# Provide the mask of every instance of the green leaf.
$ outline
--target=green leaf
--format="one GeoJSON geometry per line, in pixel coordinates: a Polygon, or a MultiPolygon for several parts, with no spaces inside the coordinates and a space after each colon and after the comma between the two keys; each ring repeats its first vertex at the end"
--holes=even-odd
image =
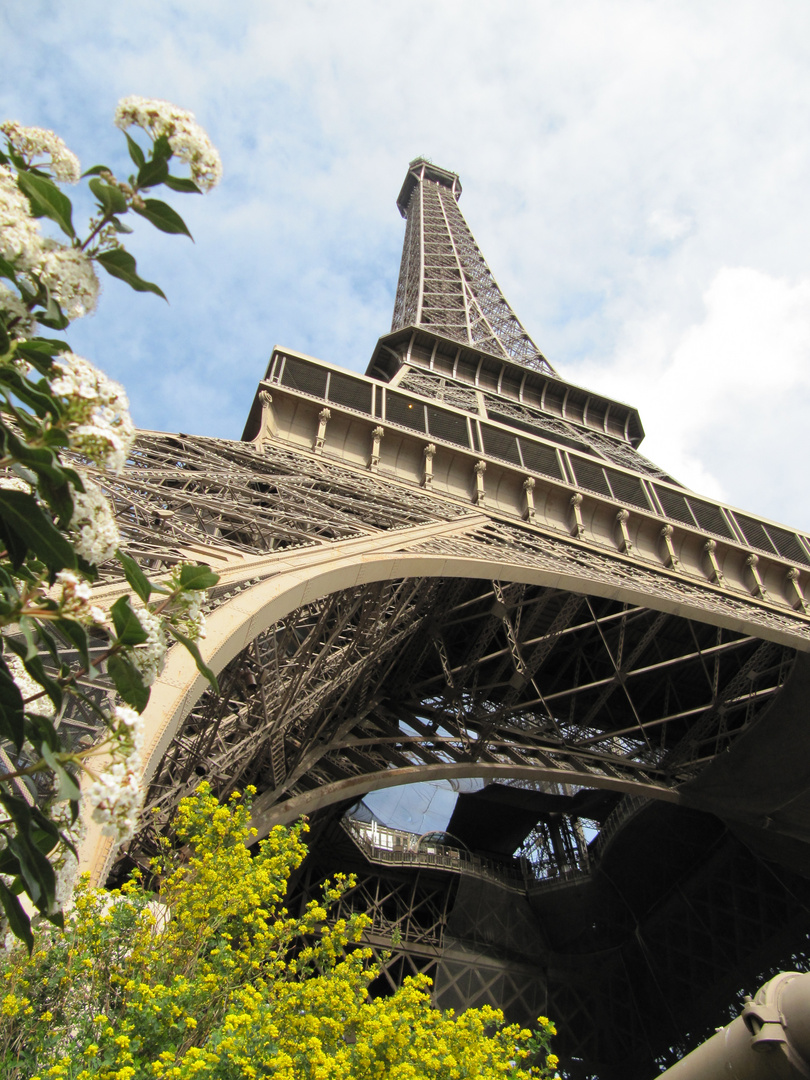
{"type": "Polygon", "coordinates": [[[95,258],[110,275],[127,283],[136,291],[150,291],[166,300],[165,293],[155,284],[147,282],[138,276],[136,270],[136,261],[131,254],[122,249],[99,253],[95,258]]]}
{"type": "Polygon", "coordinates": [[[82,173],[82,179],[91,176],[99,175],[105,173],[110,173],[112,176],[112,170],[106,165],[101,164],[94,166],[82,173]]]}
{"type": "Polygon", "coordinates": [[[50,749],[59,752],[61,745],[57,732],[53,726],[53,722],[51,718],[40,715],[42,714],[29,713],[26,717],[25,727],[27,737],[33,745],[47,744],[50,749]]]}
{"type": "Polygon", "coordinates": [[[11,930],[14,935],[26,945],[29,955],[32,953],[34,942],[30,927],[30,920],[17,897],[0,878],[0,900],[11,930]]]}
{"type": "Polygon", "coordinates": [[[152,150],[152,160],[168,162],[173,155],[173,151],[169,139],[166,135],[161,135],[154,139],[152,150]]]}
{"type": "Polygon", "coordinates": [[[67,569],[76,570],[76,554],[67,538],[55,526],[49,517],[45,516],[34,498],[23,491],[11,491],[0,488],[0,536],[5,538],[11,535],[20,540],[41,559],[45,566],[54,571],[67,569]]]}
{"type": "Polygon", "coordinates": [[[128,596],[122,596],[112,605],[111,610],[117,640],[121,645],[132,646],[145,643],[148,635],[138,618],[136,613],[132,607],[128,596]]]}
{"type": "Polygon", "coordinates": [[[56,222],[69,237],[76,237],[72,222],[72,206],[70,201],[51,180],[33,175],[29,172],[19,172],[17,178],[19,188],[28,197],[34,217],[47,217],[56,222]]]}
{"type": "Polygon", "coordinates": [[[127,208],[127,200],[122,191],[118,188],[97,178],[89,180],[88,186],[98,200],[101,207],[106,214],[124,213],[127,208]]]}
{"type": "Polygon", "coordinates": [[[0,736],[12,742],[18,751],[21,749],[25,736],[24,725],[24,707],[21,693],[13,679],[5,661],[0,656],[0,736]]]}
{"type": "Polygon", "coordinates": [[[47,356],[52,356],[65,351],[69,351],[70,346],[67,342],[58,339],[32,338],[25,341],[25,348],[47,356]]]}
{"type": "Polygon", "coordinates": [[[30,616],[22,615],[19,620],[19,628],[25,641],[26,647],[26,651],[23,660],[28,661],[33,660],[39,656],[39,650],[37,646],[36,631],[37,627],[36,624],[30,616]]]}
{"type": "Polygon", "coordinates": [[[130,156],[136,167],[140,169],[145,163],[145,156],[142,149],[128,133],[124,132],[130,156]]]}
{"type": "Polygon", "coordinates": [[[113,226],[116,232],[120,234],[132,234],[134,230],[130,227],[122,222],[117,217],[113,217],[110,222],[113,226]]]}
{"type": "Polygon", "coordinates": [[[183,590],[202,590],[210,588],[217,584],[219,580],[219,576],[211,571],[210,567],[204,564],[197,564],[193,565],[185,565],[180,568],[179,584],[183,590]]]}
{"type": "Polygon", "coordinates": [[[144,710],[149,700],[150,692],[149,688],[144,685],[143,679],[137,668],[126,658],[116,654],[110,657],[108,661],[108,671],[121,698],[139,713],[144,710]]]}
{"type": "Polygon", "coordinates": [[[40,495],[47,504],[53,513],[57,516],[60,527],[67,528],[72,520],[74,510],[73,489],[67,478],[61,483],[52,479],[50,475],[42,474],[39,478],[38,490],[40,495]]]}
{"type": "Polygon", "coordinates": [[[215,693],[219,692],[218,682],[215,674],[204,662],[196,643],[184,635],[171,624],[167,624],[168,630],[178,641],[184,645],[195,661],[196,666],[199,672],[207,679],[215,693]]]}
{"type": "Polygon", "coordinates": [[[0,256],[0,277],[4,277],[16,284],[16,274],[13,265],[0,256]]]}
{"type": "Polygon", "coordinates": [[[10,389],[16,398],[33,409],[39,417],[50,413],[55,419],[59,417],[61,410],[55,398],[47,389],[47,384],[42,380],[35,384],[21,374],[17,369],[7,366],[0,369],[0,382],[10,389]]]}
{"type": "Polygon", "coordinates": [[[58,484],[66,483],[66,476],[60,465],[59,460],[55,452],[46,448],[31,447],[18,438],[10,429],[5,429],[5,438],[6,454],[12,457],[18,462],[38,475],[45,475],[58,484]]]}
{"type": "Polygon", "coordinates": [[[135,560],[119,549],[116,555],[124,570],[127,582],[143,602],[147,603],[152,592],[152,585],[135,560]]]}
{"type": "Polygon", "coordinates": [[[202,190],[191,179],[168,176],[163,182],[166,186],[175,191],[186,193],[195,193],[202,194],[202,190]]]}
{"type": "Polygon", "coordinates": [[[147,188],[159,185],[164,182],[169,175],[168,165],[164,159],[149,160],[140,168],[137,177],[137,184],[139,188],[147,188]]]}
{"type": "Polygon", "coordinates": [[[55,838],[58,843],[59,835],[55,825],[34,807],[30,807],[24,800],[6,793],[3,798],[3,805],[16,826],[16,835],[5,834],[8,847],[19,861],[21,876],[26,886],[26,891],[39,910],[47,911],[52,907],[55,897],[55,873],[45,852],[52,850],[54,844],[48,841],[55,838]]]}
{"type": "MultiPolygon", "coordinates": [[[[61,711],[63,696],[61,688],[46,671],[39,655],[29,659],[27,657],[27,647],[14,638],[6,637],[6,644],[8,648],[20,657],[27,672],[42,688],[53,704],[57,712],[61,711]]],[[[48,651],[53,652],[50,639],[40,626],[39,631],[48,651]]]]}
{"type": "Polygon", "coordinates": [[[0,354],[4,355],[9,352],[11,345],[11,340],[3,323],[2,319],[0,319],[0,354]]]}
{"type": "Polygon", "coordinates": [[[55,875],[48,859],[38,848],[30,835],[30,827],[24,831],[20,831],[20,823],[15,821],[19,830],[15,836],[6,835],[8,846],[17,857],[20,864],[20,873],[26,887],[26,891],[37,908],[46,910],[53,904],[55,889],[55,875]]]}
{"type": "Polygon", "coordinates": [[[17,356],[26,360],[42,375],[48,375],[52,373],[52,357],[43,351],[30,347],[30,342],[19,342],[17,348],[17,356]]]}
{"type": "Polygon", "coordinates": [[[4,526],[3,519],[0,515],[0,558],[8,559],[13,569],[19,573],[23,574],[25,560],[28,553],[28,548],[25,542],[12,530],[7,530],[4,526]]]}
{"type": "Polygon", "coordinates": [[[57,759],[54,753],[46,742],[41,745],[42,756],[57,778],[58,784],[58,789],[56,797],[57,802],[78,800],[81,793],[75,779],[57,759]]]}
{"type": "Polygon", "coordinates": [[[161,231],[172,234],[183,234],[194,240],[182,218],[167,204],[157,199],[145,199],[142,207],[133,204],[133,210],[156,226],[161,231]]]}
{"type": "Polygon", "coordinates": [[[93,669],[89,654],[89,644],[87,632],[83,625],[74,619],[60,619],[53,622],[54,628],[76,648],[84,668],[89,674],[93,669]]]}
{"type": "Polygon", "coordinates": [[[42,511],[33,496],[19,491],[0,489],[0,538],[5,540],[14,565],[19,566],[22,560],[17,561],[22,547],[32,550],[53,573],[66,568],[77,569],[76,554],[71,544],[42,511]]]}

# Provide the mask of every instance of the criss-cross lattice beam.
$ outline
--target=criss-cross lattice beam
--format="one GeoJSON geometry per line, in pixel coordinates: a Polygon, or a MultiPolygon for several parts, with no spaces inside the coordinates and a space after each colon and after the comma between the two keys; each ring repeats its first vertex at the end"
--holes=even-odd
{"type": "Polygon", "coordinates": [[[407,220],[399,282],[397,287],[392,331],[407,326],[422,327],[440,335],[507,359],[515,360],[551,375],[556,373],[534,344],[503,295],[457,205],[460,188],[458,178],[423,161],[416,161],[409,168],[409,177],[413,182],[406,205],[399,203],[407,220]]]}

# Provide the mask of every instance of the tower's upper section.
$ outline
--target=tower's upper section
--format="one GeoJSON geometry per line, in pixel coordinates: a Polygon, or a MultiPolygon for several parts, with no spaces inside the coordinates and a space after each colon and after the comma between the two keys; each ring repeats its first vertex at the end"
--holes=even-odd
{"type": "Polygon", "coordinates": [[[552,376],[556,373],[537,348],[505,299],[457,205],[462,190],[458,175],[419,158],[411,162],[397,204],[407,223],[392,325],[392,332],[412,325],[505,359],[513,360],[552,376]]]}

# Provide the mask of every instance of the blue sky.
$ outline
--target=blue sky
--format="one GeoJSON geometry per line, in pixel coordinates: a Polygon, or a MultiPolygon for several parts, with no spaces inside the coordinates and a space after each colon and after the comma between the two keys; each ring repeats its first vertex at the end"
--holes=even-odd
{"type": "Polygon", "coordinates": [[[3,116],[55,129],[88,167],[100,160],[128,171],[112,116],[118,98],[133,93],[166,99],[193,110],[223,155],[225,181],[210,197],[175,198],[197,243],[139,228],[129,245],[144,276],[164,286],[170,305],[107,280],[98,313],[70,331],[73,347],[126,384],[140,426],[238,437],[258,379],[276,342],[361,371],[390,320],[404,228],[394,204],[408,161],[421,153],[462,175],[462,209],[504,291],[532,336],[564,377],[637,404],[649,436],[642,449],[686,483],[748,509],[810,530],[805,472],[810,440],[810,8],[803,0],[660,4],[639,0],[465,0],[413,0],[407,7],[355,0],[286,3],[141,0],[138,5],[5,0],[0,17],[4,45],[3,116]]]}

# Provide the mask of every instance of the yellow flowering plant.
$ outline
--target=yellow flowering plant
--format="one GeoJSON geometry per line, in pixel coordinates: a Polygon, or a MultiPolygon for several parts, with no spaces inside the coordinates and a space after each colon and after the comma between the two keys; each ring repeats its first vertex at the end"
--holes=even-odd
{"type": "Polygon", "coordinates": [[[367,917],[333,918],[329,913],[352,879],[337,877],[296,917],[284,906],[288,879],[305,856],[304,825],[276,829],[251,852],[250,803],[236,796],[221,806],[204,784],[181,804],[175,828],[180,849],[166,849],[153,869],[157,892],[150,892],[139,878],[109,892],[80,885],[63,934],[50,928],[39,935],[32,956],[17,945],[0,956],[0,1067],[7,1080],[186,1080],[197,1079],[353,1080],[438,1078],[553,1077],[558,1060],[548,1052],[554,1026],[543,1016],[534,1032],[504,1024],[502,1013],[488,1007],[456,1015],[433,1008],[427,977],[409,978],[393,996],[369,999],[368,986],[377,973],[361,940],[367,917]]]}

